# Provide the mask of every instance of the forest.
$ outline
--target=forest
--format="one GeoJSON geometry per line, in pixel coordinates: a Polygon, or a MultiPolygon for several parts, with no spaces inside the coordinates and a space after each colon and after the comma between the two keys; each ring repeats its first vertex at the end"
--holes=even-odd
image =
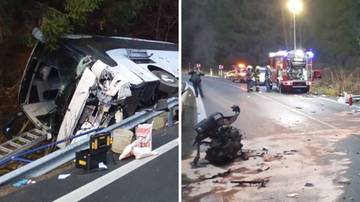
{"type": "Polygon", "coordinates": [[[178,39],[178,1],[170,0],[65,0],[0,0],[0,60],[3,66],[0,69],[0,87],[9,87],[14,85],[20,78],[26,59],[36,40],[32,37],[31,32],[34,27],[39,27],[43,32],[47,41],[48,46],[55,48],[57,40],[63,35],[73,33],[79,34],[102,35],[111,35],[133,37],[174,42],[177,43],[178,39]]]}
{"type": "MultiPolygon", "coordinates": [[[[183,0],[182,26],[183,62],[183,69],[196,63],[200,63],[206,68],[215,67],[219,64],[224,64],[226,69],[230,69],[232,64],[242,62],[254,65],[266,65],[269,51],[274,51],[293,48],[293,18],[286,6],[286,0],[258,0],[254,1],[244,0],[225,0],[221,1],[211,0],[183,0]]],[[[359,44],[360,0],[303,0],[304,10],[296,16],[297,44],[298,48],[312,49],[315,54],[315,65],[322,68],[333,68],[350,69],[359,67],[359,44]]]]}
{"type": "Polygon", "coordinates": [[[39,27],[42,31],[45,37],[47,46],[52,49],[56,48],[58,39],[67,34],[103,35],[120,36],[140,38],[178,43],[178,0],[0,0],[0,60],[1,64],[0,73],[0,126],[14,113],[20,110],[17,102],[18,89],[28,57],[36,41],[31,34],[34,27],[39,27]]]}

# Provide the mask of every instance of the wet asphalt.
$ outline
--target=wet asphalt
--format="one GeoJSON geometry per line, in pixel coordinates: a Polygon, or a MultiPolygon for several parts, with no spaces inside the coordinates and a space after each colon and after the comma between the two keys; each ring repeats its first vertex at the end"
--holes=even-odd
{"type": "MultiPolygon", "coordinates": [[[[347,156],[351,161],[350,168],[346,170],[344,176],[351,179],[351,184],[345,187],[344,194],[339,197],[337,201],[360,201],[360,132],[360,113],[350,114],[351,110],[356,110],[357,108],[350,109],[349,106],[337,103],[334,99],[318,96],[302,94],[280,94],[276,92],[265,93],[265,87],[261,87],[261,93],[254,92],[246,93],[246,84],[235,83],[224,79],[213,77],[204,77],[202,81],[202,85],[205,97],[202,99],[207,116],[216,112],[221,112],[225,114],[232,114],[230,107],[237,104],[241,109],[241,113],[238,119],[233,125],[246,133],[245,138],[250,139],[268,136],[281,133],[308,132],[320,130],[343,129],[351,129],[355,131],[359,131],[359,134],[355,133],[335,144],[336,151],[345,152],[347,156]]],[[[187,147],[183,147],[183,153],[189,154],[195,148],[187,147]]],[[[183,140],[189,141],[190,136],[195,134],[183,134],[183,140]]],[[[183,131],[190,130],[188,125],[183,125],[183,131]]]]}

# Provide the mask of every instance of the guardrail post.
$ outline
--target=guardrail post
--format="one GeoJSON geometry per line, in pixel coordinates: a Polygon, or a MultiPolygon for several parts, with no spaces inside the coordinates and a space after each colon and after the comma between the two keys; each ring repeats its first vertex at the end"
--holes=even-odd
{"type": "Polygon", "coordinates": [[[168,114],[168,127],[172,127],[173,125],[173,120],[174,112],[174,108],[170,108],[168,114]]]}

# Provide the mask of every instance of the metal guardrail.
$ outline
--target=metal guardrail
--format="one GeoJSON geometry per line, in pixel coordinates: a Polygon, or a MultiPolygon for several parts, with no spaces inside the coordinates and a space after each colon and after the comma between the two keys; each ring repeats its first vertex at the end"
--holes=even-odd
{"type": "MultiPolygon", "coordinates": [[[[24,177],[24,178],[37,177],[46,173],[74,159],[75,157],[75,152],[82,150],[87,149],[89,145],[88,144],[89,138],[86,138],[65,147],[36,160],[0,177],[0,186],[14,179],[24,177]]],[[[99,130],[89,131],[77,136],[88,134],[99,134],[111,131],[118,128],[132,129],[138,125],[160,115],[166,111],[162,111],[144,110],[146,111],[139,112],[130,117],[127,118],[120,122],[99,130]]],[[[171,98],[167,100],[169,112],[168,126],[172,126],[172,120],[173,112],[174,108],[178,106],[178,98],[171,98]]]]}
{"type": "MultiPolygon", "coordinates": [[[[354,101],[359,101],[360,99],[360,95],[352,95],[353,102],[354,101]]],[[[349,99],[349,98],[348,97],[348,99],[349,99]]]]}
{"type": "Polygon", "coordinates": [[[355,95],[344,92],[343,98],[344,97],[346,101],[347,102],[348,102],[350,98],[351,97],[353,101],[357,101],[360,100],[360,95],[355,95]]]}

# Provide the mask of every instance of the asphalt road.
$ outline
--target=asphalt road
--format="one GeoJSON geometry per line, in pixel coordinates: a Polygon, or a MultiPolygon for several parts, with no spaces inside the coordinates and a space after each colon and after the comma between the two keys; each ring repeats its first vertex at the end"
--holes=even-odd
{"type": "MultiPolygon", "coordinates": [[[[29,202],[34,201],[52,201],[60,198],[64,201],[65,198],[61,198],[75,190],[81,190],[87,195],[80,201],[152,201],[156,202],[160,201],[167,202],[178,201],[178,146],[174,146],[152,160],[133,170],[133,163],[138,160],[131,159],[120,161],[116,160],[116,164],[112,163],[111,156],[108,157],[108,170],[93,172],[87,172],[81,169],[72,168],[61,173],[66,174],[72,174],[64,180],[59,180],[57,175],[45,180],[39,181],[35,184],[24,187],[0,199],[0,201],[25,201],[29,202]],[[103,183],[112,178],[122,174],[122,170],[115,175],[110,174],[129,165],[130,171],[125,175],[106,185],[102,186],[103,183]],[[85,188],[83,186],[90,186],[85,188]],[[89,185],[95,182],[95,184],[89,185]]],[[[166,128],[153,133],[153,151],[159,148],[170,144],[178,138],[178,126],[170,128],[166,128]]],[[[65,201],[75,201],[70,198],[65,201]]],[[[127,168],[123,171],[127,173],[127,168]]]]}
{"type": "MultiPolygon", "coordinates": [[[[241,109],[240,118],[232,125],[241,129],[245,134],[245,142],[254,145],[264,143],[270,150],[272,145],[283,144],[290,147],[286,142],[291,142],[296,149],[300,150],[301,155],[298,159],[314,159],[310,164],[323,172],[316,174],[307,174],[299,168],[295,167],[298,171],[299,176],[295,178],[282,173],[284,179],[279,179],[276,184],[277,188],[271,187],[273,194],[263,191],[259,192],[255,191],[250,193],[255,197],[251,201],[257,201],[255,196],[263,194],[263,196],[258,196],[261,200],[278,201],[295,200],[288,197],[292,185],[295,191],[301,193],[295,201],[360,201],[360,195],[359,191],[360,183],[360,134],[356,134],[360,128],[360,113],[350,113],[352,109],[328,98],[301,94],[280,94],[276,92],[266,93],[263,87],[261,93],[252,92],[247,94],[245,84],[234,83],[225,79],[210,77],[204,77],[202,83],[205,96],[202,101],[207,116],[218,111],[227,114],[232,114],[230,107],[234,105],[239,105],[241,109]],[[304,191],[304,184],[298,185],[294,182],[289,181],[300,179],[308,175],[313,179],[319,176],[326,182],[328,187],[320,187],[315,184],[314,190],[304,191]],[[337,183],[341,177],[347,178],[350,182],[337,183]],[[325,198],[326,192],[334,197],[325,198]],[[302,143],[297,145],[295,139],[302,143]],[[263,141],[272,138],[270,142],[263,141]],[[285,184],[291,184],[288,189],[285,184]],[[337,191],[332,192],[330,187],[337,191]]],[[[189,191],[189,199],[193,198],[197,201],[217,191],[204,192],[198,195],[189,191]]],[[[241,193],[237,192],[231,196],[233,200],[241,198],[241,193]]],[[[190,154],[193,147],[183,147],[183,152],[190,154]]],[[[187,141],[193,137],[183,137],[187,141]]],[[[184,125],[183,130],[188,126],[184,125]]],[[[192,190],[197,189],[192,186],[192,190]]],[[[269,187],[274,185],[270,183],[269,187]]],[[[285,160],[282,164],[286,164],[285,160]]],[[[244,197],[243,201],[247,201],[244,197]]]]}

